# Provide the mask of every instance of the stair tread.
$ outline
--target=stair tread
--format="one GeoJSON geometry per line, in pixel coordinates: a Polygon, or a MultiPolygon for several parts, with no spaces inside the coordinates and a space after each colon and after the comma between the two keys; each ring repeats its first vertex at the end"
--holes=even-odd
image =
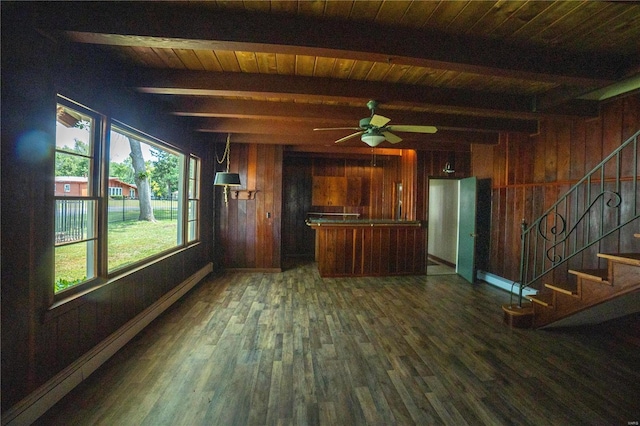
{"type": "Polygon", "coordinates": [[[608,269],[578,269],[574,270],[569,268],[569,273],[576,275],[580,277],[589,279],[589,280],[602,282],[607,283],[608,281],[608,269]]]}
{"type": "Polygon", "coordinates": [[[566,283],[562,283],[564,284],[545,284],[545,287],[561,293],[574,296],[578,294],[577,286],[566,283]]]}
{"type": "Polygon", "coordinates": [[[633,235],[635,236],[633,237],[640,238],[640,233],[637,233],[633,235]]]}
{"type": "Polygon", "coordinates": [[[597,256],[601,258],[604,258],[626,264],[640,266],[640,253],[598,253],[597,256]]]}
{"type": "Polygon", "coordinates": [[[548,307],[552,307],[553,305],[552,301],[553,299],[553,295],[551,294],[539,293],[535,295],[529,295],[525,296],[527,299],[534,303],[544,306],[548,307]]]}
{"type": "Polygon", "coordinates": [[[512,315],[516,316],[529,315],[533,315],[533,308],[531,303],[524,303],[521,307],[517,305],[510,304],[506,304],[502,305],[502,310],[512,315]]]}

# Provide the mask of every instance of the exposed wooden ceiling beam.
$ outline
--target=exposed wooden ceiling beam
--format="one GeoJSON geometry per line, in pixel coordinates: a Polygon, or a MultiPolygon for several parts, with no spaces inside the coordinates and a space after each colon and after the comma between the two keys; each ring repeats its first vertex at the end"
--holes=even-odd
{"type": "Polygon", "coordinates": [[[154,5],[152,9],[145,3],[128,2],[126,15],[119,4],[85,2],[68,6],[63,2],[57,2],[50,16],[41,16],[41,25],[65,30],[74,41],[99,44],[187,49],[209,49],[253,51],[354,59],[402,64],[488,75],[581,86],[599,85],[618,78],[623,64],[632,60],[612,56],[560,55],[547,49],[510,45],[503,42],[428,30],[386,26],[354,20],[346,21],[277,14],[253,13],[196,7],[188,8],[167,4],[154,5]]]}
{"type": "MultiPolygon", "coordinates": [[[[441,112],[445,110],[451,113],[533,120],[540,118],[542,114],[533,110],[535,103],[533,97],[455,89],[364,81],[265,74],[221,73],[194,71],[140,69],[132,79],[132,84],[139,92],[155,94],[203,96],[234,96],[274,98],[293,101],[300,100],[309,102],[326,101],[358,102],[365,105],[368,100],[375,99],[390,106],[398,106],[432,108],[432,112],[441,112]]],[[[585,109],[585,105],[582,101],[579,110],[575,111],[575,115],[597,116],[597,103],[586,104],[591,107],[585,109]]]]}
{"type": "MultiPolygon", "coordinates": [[[[305,104],[294,102],[276,102],[223,99],[215,99],[199,97],[181,97],[172,101],[172,113],[182,116],[282,120],[304,120],[310,123],[322,121],[335,123],[336,126],[356,126],[361,118],[369,116],[369,111],[365,106],[359,107],[313,104],[305,104]]],[[[404,111],[396,109],[385,109],[385,104],[380,104],[375,112],[393,119],[391,123],[400,124],[421,124],[434,125],[444,129],[477,130],[519,132],[530,134],[536,133],[538,129],[537,120],[528,120],[421,112],[404,111]]]]}

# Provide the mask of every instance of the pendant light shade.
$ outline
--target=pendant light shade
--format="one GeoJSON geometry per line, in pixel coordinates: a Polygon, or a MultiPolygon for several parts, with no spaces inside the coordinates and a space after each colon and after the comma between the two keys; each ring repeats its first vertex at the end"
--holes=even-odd
{"type": "Polygon", "coordinates": [[[214,181],[214,185],[223,186],[237,186],[241,185],[240,178],[238,173],[224,172],[217,172],[214,181]]]}

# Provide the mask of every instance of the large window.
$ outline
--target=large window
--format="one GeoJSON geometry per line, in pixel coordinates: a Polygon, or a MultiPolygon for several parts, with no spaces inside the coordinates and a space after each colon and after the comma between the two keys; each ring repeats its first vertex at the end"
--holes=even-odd
{"type": "Polygon", "coordinates": [[[108,271],[113,271],[183,244],[182,229],[182,200],[184,180],[184,155],[170,149],[153,140],[148,137],[121,126],[112,126],[110,134],[110,146],[109,179],[116,178],[135,189],[137,199],[122,197],[122,192],[109,198],[108,249],[108,271]]]}
{"type": "Polygon", "coordinates": [[[60,97],[57,107],[57,122],[54,195],[55,201],[55,294],[72,291],[96,284],[107,282],[109,278],[199,240],[200,161],[195,155],[187,155],[161,141],[121,124],[109,124],[108,119],[60,97]]]}
{"type": "Polygon", "coordinates": [[[62,100],[57,105],[56,145],[55,156],[55,240],[54,245],[55,291],[58,292],[94,278],[97,272],[97,199],[93,178],[96,132],[99,121],[96,117],[80,107],[62,100]]]}

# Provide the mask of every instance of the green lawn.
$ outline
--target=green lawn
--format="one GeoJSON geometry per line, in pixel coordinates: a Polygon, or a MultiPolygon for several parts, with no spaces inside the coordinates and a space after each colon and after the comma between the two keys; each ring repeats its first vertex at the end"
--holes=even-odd
{"type": "MultiPolygon", "coordinates": [[[[109,271],[126,266],[144,259],[158,253],[176,246],[178,221],[174,220],[160,220],[155,223],[143,221],[133,221],[112,223],[108,224],[108,265],[109,271]]],[[[55,272],[56,292],[82,281],[87,277],[86,264],[88,243],[79,243],[56,248],[55,261],[55,272]]]]}

